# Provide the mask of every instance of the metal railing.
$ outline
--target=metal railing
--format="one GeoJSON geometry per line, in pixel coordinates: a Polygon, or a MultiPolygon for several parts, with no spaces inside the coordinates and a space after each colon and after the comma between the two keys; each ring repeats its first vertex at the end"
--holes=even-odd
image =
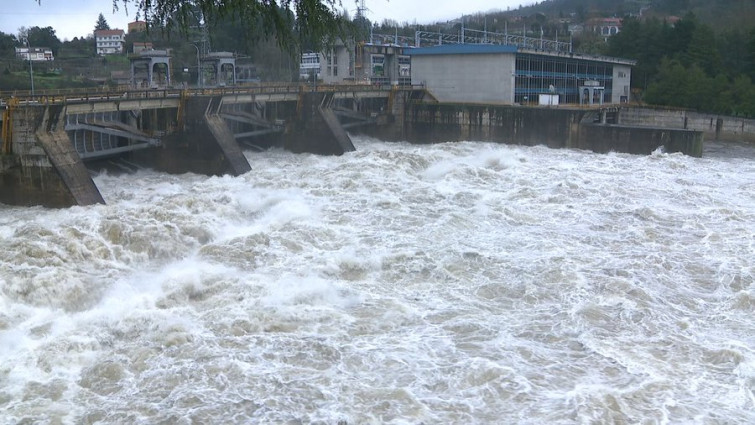
{"type": "Polygon", "coordinates": [[[468,29],[464,29],[461,33],[453,34],[447,34],[435,32],[419,31],[415,33],[414,47],[421,47],[425,45],[460,44],[488,44],[511,45],[523,48],[553,51],[560,52],[572,52],[572,43],[547,39],[543,37],[528,37],[525,35],[516,35],[505,33],[500,33],[468,29]]]}
{"type": "Polygon", "coordinates": [[[252,94],[296,94],[306,92],[370,92],[391,90],[408,91],[425,89],[422,85],[399,86],[387,84],[320,84],[314,86],[303,83],[264,83],[248,86],[230,86],[210,88],[170,88],[146,90],[136,90],[130,89],[126,86],[104,89],[70,89],[48,90],[42,92],[38,90],[33,94],[27,91],[0,92],[0,107],[4,107],[12,99],[18,105],[43,105],[96,102],[151,99],[172,98],[180,98],[182,94],[188,97],[203,96],[247,95],[252,94]]]}
{"type": "Polygon", "coordinates": [[[538,37],[531,37],[506,33],[500,33],[470,29],[464,29],[458,33],[449,33],[422,31],[415,31],[415,38],[399,35],[371,33],[368,44],[413,47],[434,46],[446,44],[486,44],[513,45],[521,48],[539,50],[572,53],[572,43],[538,37]]]}

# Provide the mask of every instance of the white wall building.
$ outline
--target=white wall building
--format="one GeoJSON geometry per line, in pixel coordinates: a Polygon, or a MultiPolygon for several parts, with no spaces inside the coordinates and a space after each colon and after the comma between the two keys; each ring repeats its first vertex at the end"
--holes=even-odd
{"type": "Polygon", "coordinates": [[[28,61],[50,61],[54,60],[53,53],[50,48],[40,47],[17,47],[15,49],[16,57],[23,60],[28,61]]]}
{"type": "Polygon", "coordinates": [[[96,44],[96,51],[98,55],[119,54],[124,52],[125,32],[121,29],[115,29],[113,30],[98,30],[94,32],[96,44]]]}
{"type": "Polygon", "coordinates": [[[303,53],[300,64],[300,76],[301,80],[310,79],[313,74],[323,82],[329,84],[349,83],[392,84],[409,85],[411,81],[411,58],[404,53],[404,47],[386,44],[361,43],[337,44],[322,53],[303,53]]]}
{"type": "Polygon", "coordinates": [[[407,53],[411,56],[411,77],[413,85],[424,85],[440,102],[453,102],[458,101],[488,103],[514,103],[515,61],[516,46],[488,44],[448,44],[434,47],[408,49],[407,53]]]}
{"type": "Polygon", "coordinates": [[[411,81],[413,85],[423,85],[439,102],[459,102],[537,105],[541,96],[559,95],[559,104],[584,104],[588,105],[617,104],[629,101],[630,92],[631,70],[636,61],[624,59],[518,47],[513,45],[479,44],[448,44],[431,47],[408,49],[404,52],[411,56],[411,81]]]}
{"type": "Polygon", "coordinates": [[[299,65],[300,73],[300,79],[305,80],[313,78],[320,79],[321,77],[321,55],[317,53],[309,52],[301,54],[300,67],[299,65]]]}
{"type": "Polygon", "coordinates": [[[317,79],[329,84],[333,84],[342,82],[350,77],[350,56],[346,46],[342,45],[338,45],[319,53],[303,53],[301,58],[300,67],[300,79],[304,80],[308,80],[316,76],[317,79]]]}

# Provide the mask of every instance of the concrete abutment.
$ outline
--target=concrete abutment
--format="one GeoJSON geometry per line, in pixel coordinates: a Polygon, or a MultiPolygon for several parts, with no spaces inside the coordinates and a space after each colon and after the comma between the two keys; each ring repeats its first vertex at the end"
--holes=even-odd
{"type": "Polygon", "coordinates": [[[64,107],[60,105],[18,108],[13,117],[12,147],[14,153],[3,159],[3,169],[0,173],[0,202],[13,205],[40,205],[50,207],[66,207],[74,205],[90,205],[104,202],[81,158],[68,138],[62,120],[65,114],[64,107]]]}

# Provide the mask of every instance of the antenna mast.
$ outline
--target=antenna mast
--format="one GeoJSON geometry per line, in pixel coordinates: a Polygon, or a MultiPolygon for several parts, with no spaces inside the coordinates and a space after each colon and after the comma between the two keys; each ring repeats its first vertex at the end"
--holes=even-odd
{"type": "Polygon", "coordinates": [[[366,1],[364,0],[360,0],[358,1],[357,12],[357,18],[363,18],[365,17],[365,13],[367,10],[366,5],[366,1]]]}

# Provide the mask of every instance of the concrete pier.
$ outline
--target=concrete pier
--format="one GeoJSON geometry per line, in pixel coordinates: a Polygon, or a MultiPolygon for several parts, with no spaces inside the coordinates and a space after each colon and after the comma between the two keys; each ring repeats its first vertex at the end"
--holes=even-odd
{"type": "Polygon", "coordinates": [[[233,134],[224,120],[217,114],[205,115],[205,124],[208,128],[214,139],[228,163],[229,174],[236,176],[241,175],[251,170],[251,167],[235,139],[233,134]]]}
{"type": "Polygon", "coordinates": [[[341,126],[330,106],[333,98],[332,93],[321,93],[314,92],[303,94],[298,108],[299,112],[296,120],[289,125],[284,136],[284,147],[288,150],[298,153],[306,152],[327,155],[341,155],[355,150],[352,141],[346,132],[341,126]]]}
{"type": "Polygon", "coordinates": [[[70,142],[68,136],[62,127],[50,132],[38,132],[37,139],[45,151],[52,165],[62,182],[62,186],[68,190],[71,198],[70,204],[81,205],[104,204],[105,202],[90,175],[82,160],[70,142]]]}
{"type": "Polygon", "coordinates": [[[73,205],[90,205],[104,202],[89,173],[67,136],[61,118],[65,113],[62,106],[36,106],[18,109],[13,122],[12,143],[16,148],[15,155],[4,155],[2,169],[0,173],[0,202],[15,205],[39,205],[51,207],[65,207],[73,205]]]}
{"type": "Polygon", "coordinates": [[[154,149],[135,152],[131,153],[131,159],[139,164],[169,173],[176,174],[189,172],[208,175],[219,175],[228,174],[236,176],[250,171],[251,167],[227,125],[218,114],[223,102],[219,97],[197,97],[182,100],[175,113],[174,121],[165,125],[171,130],[161,137],[161,145],[154,149]]]}

